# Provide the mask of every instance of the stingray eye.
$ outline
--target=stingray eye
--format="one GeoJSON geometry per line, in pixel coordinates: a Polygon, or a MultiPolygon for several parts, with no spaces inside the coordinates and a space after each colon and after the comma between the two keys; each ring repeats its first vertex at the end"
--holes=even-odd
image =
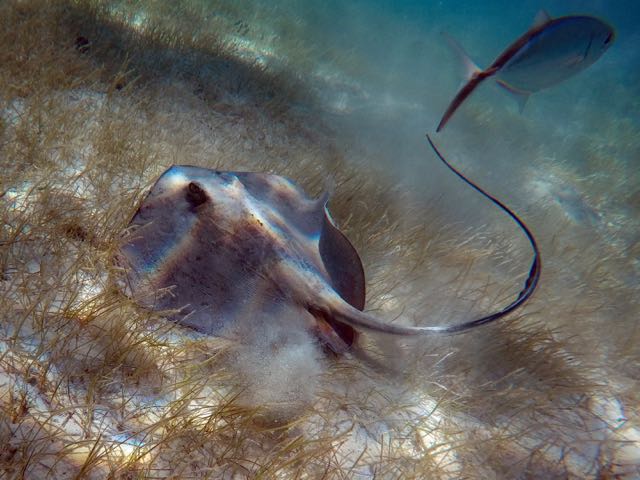
{"type": "Polygon", "coordinates": [[[187,187],[186,192],[186,200],[190,203],[192,207],[196,207],[204,203],[208,200],[208,196],[204,189],[196,182],[190,182],[187,187]]]}

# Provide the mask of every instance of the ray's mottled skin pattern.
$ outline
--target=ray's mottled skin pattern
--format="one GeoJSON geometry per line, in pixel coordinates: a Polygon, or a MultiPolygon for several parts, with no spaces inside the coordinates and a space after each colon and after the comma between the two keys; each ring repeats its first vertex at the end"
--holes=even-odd
{"type": "Polygon", "coordinates": [[[496,312],[451,325],[411,326],[387,322],[363,311],[365,303],[365,278],[361,261],[353,246],[334,224],[327,209],[327,194],[316,200],[308,198],[300,188],[284,177],[259,173],[223,172],[189,166],[172,166],[158,179],[132,219],[122,241],[115,260],[124,270],[129,293],[143,306],[158,311],[166,311],[172,320],[206,334],[221,335],[228,326],[245,325],[258,318],[291,313],[309,330],[313,330],[327,346],[337,353],[342,353],[354,343],[357,330],[403,336],[456,334],[493,322],[523,305],[533,294],[540,276],[540,254],[535,240],[529,229],[508,207],[468,179],[448,162],[428,136],[429,143],[439,159],[456,175],[508,215],[524,232],[534,252],[529,274],[516,299],[496,312]]]}
{"type": "MultiPolygon", "coordinates": [[[[364,307],[364,274],[359,257],[344,235],[335,228],[326,210],[326,197],[316,200],[310,199],[295,184],[280,176],[266,174],[221,172],[191,166],[173,166],[161,176],[134,216],[120,248],[119,262],[125,267],[129,289],[140,303],[155,310],[178,310],[169,316],[181,324],[208,334],[216,334],[239,318],[276,310],[282,302],[299,306],[301,317],[309,317],[307,299],[324,290],[333,289],[358,310],[364,307]]],[[[310,324],[334,350],[342,350],[354,341],[355,335],[351,327],[333,322],[328,316],[316,315],[310,324]]]]}

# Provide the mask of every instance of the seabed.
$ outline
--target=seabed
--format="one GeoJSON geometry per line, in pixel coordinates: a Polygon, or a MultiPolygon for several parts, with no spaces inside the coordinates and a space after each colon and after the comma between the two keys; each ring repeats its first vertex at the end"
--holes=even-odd
{"type": "MultiPolygon", "coordinates": [[[[264,328],[246,339],[207,338],[185,330],[135,305],[117,286],[118,268],[111,261],[119,238],[149,186],[171,164],[191,164],[224,170],[272,172],[292,178],[313,196],[332,186],[331,214],[362,256],[367,278],[367,309],[388,320],[426,325],[465,320],[496,309],[516,295],[526,275],[530,252],[514,226],[446,171],[430,152],[423,135],[434,127],[456,85],[435,63],[449,62],[446,49],[424,49],[442,27],[434,20],[425,33],[407,19],[404,42],[389,44],[397,65],[382,64],[337,36],[322,49],[313,39],[332,18],[375,20],[373,10],[312,6],[306,16],[292,4],[167,2],[7,1],[0,4],[0,441],[1,478],[545,478],[637,478],[640,474],[640,349],[640,198],[638,98],[630,82],[612,82],[609,66],[620,60],[620,53],[580,78],[587,97],[574,82],[533,99],[525,116],[492,89],[477,94],[435,141],[465,173],[517,210],[536,234],[543,254],[543,278],[533,300],[508,320],[459,336],[409,342],[364,335],[355,351],[342,357],[331,355],[306,332],[290,332],[286,318],[248,318],[264,328]],[[394,70],[409,65],[432,69],[428,90],[394,70]]],[[[394,38],[392,21],[369,48],[394,38]]]]}

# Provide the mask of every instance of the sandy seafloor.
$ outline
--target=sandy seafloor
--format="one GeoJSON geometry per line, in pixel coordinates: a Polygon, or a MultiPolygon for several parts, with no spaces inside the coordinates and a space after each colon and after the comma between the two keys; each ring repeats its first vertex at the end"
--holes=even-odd
{"type": "MultiPolygon", "coordinates": [[[[106,3],[95,26],[73,23],[65,55],[29,51],[20,42],[3,45],[0,147],[2,167],[2,329],[0,335],[0,471],[5,478],[440,478],[638,478],[640,472],[639,366],[640,228],[640,34],[637,30],[640,8],[633,2],[490,2],[238,2],[106,3]],[[487,84],[465,104],[435,141],[458,167],[521,214],[536,235],[542,251],[543,273],[539,290],[526,308],[503,323],[452,338],[412,343],[365,337],[357,352],[340,359],[327,354],[306,332],[290,328],[286,311],[276,320],[256,312],[257,326],[241,333],[245,341],[204,339],[146,314],[113,288],[112,248],[147,187],[170,164],[187,163],[234,170],[269,171],[292,177],[316,196],[327,186],[335,191],[330,209],[361,255],[368,280],[368,309],[396,322],[447,323],[492,311],[516,294],[526,272],[530,251],[513,224],[444,169],[425,143],[459,84],[454,57],[441,39],[443,29],[458,39],[480,65],[487,65],[510,41],[526,29],[541,6],[553,15],[580,13],[598,14],[618,27],[616,43],[595,65],[571,80],[532,97],[523,114],[506,94],[487,84]],[[15,79],[7,64],[24,62],[44,76],[56,61],[70,65],[78,59],[78,82],[57,78],[15,79]],[[219,44],[209,50],[200,39],[213,32],[219,44]],[[193,35],[195,47],[181,49],[179,43],[193,35]],[[120,48],[101,48],[110,41],[120,48]]],[[[30,2],[10,2],[4,7],[15,12],[30,2]]],[[[19,21],[39,16],[26,7],[19,21]]],[[[76,66],[60,68],[67,78],[76,66]]],[[[71,12],[84,2],[69,2],[71,12]]]]}

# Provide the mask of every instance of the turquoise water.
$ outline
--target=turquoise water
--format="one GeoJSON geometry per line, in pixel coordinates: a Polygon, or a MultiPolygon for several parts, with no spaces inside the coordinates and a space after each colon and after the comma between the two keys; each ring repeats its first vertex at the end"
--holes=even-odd
{"type": "MultiPolygon", "coordinates": [[[[583,136],[608,136],[613,129],[627,144],[638,128],[639,66],[637,21],[640,17],[640,7],[635,2],[563,2],[561,9],[552,2],[485,2],[481,5],[474,2],[304,2],[282,1],[278,2],[238,2],[233,12],[220,6],[223,2],[202,2],[202,11],[214,18],[226,15],[230,24],[238,26],[231,36],[245,60],[262,62],[274,69],[283,69],[300,78],[314,89],[319,106],[330,116],[329,122],[353,125],[352,136],[372,145],[372,151],[381,152],[377,162],[391,161],[394,172],[403,171],[410,177],[415,165],[423,162],[424,133],[433,129],[461,82],[456,58],[441,37],[441,32],[447,32],[459,41],[480,66],[486,66],[512,41],[529,28],[538,10],[545,7],[552,16],[580,13],[600,16],[616,27],[616,44],[593,66],[562,84],[533,96],[522,116],[517,114],[517,104],[497,88],[485,85],[457,114],[442,141],[468,145],[477,153],[484,152],[472,143],[482,137],[483,144],[492,143],[494,148],[506,142],[525,142],[530,146],[555,144],[546,154],[567,158],[573,145],[583,149],[596,148],[581,141],[583,136]]],[[[623,151],[617,159],[625,166],[632,161],[635,151],[623,151]]],[[[515,152],[492,152],[500,156],[512,156],[515,152]]],[[[524,159],[513,163],[528,164],[524,159]]]]}
{"type": "MultiPolygon", "coordinates": [[[[595,64],[567,81],[533,95],[522,114],[510,96],[493,85],[485,84],[462,106],[445,130],[433,138],[469,176],[518,211],[529,224],[541,244],[544,265],[541,290],[537,294],[538,319],[589,351],[604,371],[612,372],[611,383],[627,389],[638,376],[633,366],[637,358],[640,271],[640,34],[640,3],[633,1],[513,1],[411,1],[245,2],[238,11],[225,13],[239,25],[232,38],[244,58],[298,77],[311,89],[313,100],[302,100],[294,107],[310,111],[330,127],[349,159],[365,170],[370,167],[380,169],[402,186],[420,205],[438,210],[441,220],[465,228],[486,228],[493,239],[516,238],[520,235],[497,211],[466,188],[439,164],[425,142],[425,132],[433,134],[439,120],[461,83],[456,57],[442,39],[443,30],[458,40],[481,67],[489,65],[509,44],[530,27],[538,11],[544,7],[552,17],[581,13],[600,17],[616,28],[616,42],[595,64]]],[[[432,311],[456,311],[455,299],[430,299],[432,311]]],[[[529,254],[525,246],[520,252],[523,271],[529,254]]],[[[218,11],[220,3],[204,4],[204,10],[218,11]]],[[[436,274],[429,279],[435,284],[440,280],[436,274]]]]}
{"type": "MultiPolygon", "coordinates": [[[[540,240],[544,261],[543,284],[547,291],[537,295],[543,303],[554,295],[579,305],[598,298],[599,314],[586,318],[549,315],[545,320],[576,333],[587,328],[590,336],[609,328],[603,351],[618,351],[620,339],[638,337],[635,321],[640,277],[640,175],[637,163],[640,156],[640,31],[636,28],[640,15],[640,3],[629,1],[506,2],[393,2],[385,1],[273,2],[216,0],[155,3],[152,12],[125,2],[112,4],[114,13],[127,12],[131,26],[143,30],[147,17],[154,14],[176,29],[199,35],[211,30],[229,47],[240,63],[297,80],[304,88],[304,94],[291,97],[290,109],[307,113],[308,128],[329,131],[340,153],[364,172],[375,168],[405,192],[395,205],[400,212],[407,197],[432,212],[436,211],[442,224],[458,225],[461,239],[469,230],[486,228],[489,239],[519,241],[520,234],[498,211],[444,170],[428,147],[424,133],[432,133],[461,83],[458,60],[441,36],[445,31],[460,42],[479,66],[487,66],[516,38],[530,28],[538,11],[545,8],[552,17],[573,14],[597,15],[614,26],[617,33],[615,43],[594,65],[552,88],[533,94],[522,114],[511,96],[487,81],[462,105],[444,131],[433,137],[448,157],[474,180],[519,212],[540,240]]],[[[269,102],[239,86],[231,88],[232,102],[269,102]]],[[[525,243],[517,253],[525,270],[528,253],[525,243]]],[[[223,76],[214,70],[209,80],[215,84],[223,76]]],[[[413,208],[406,216],[420,215],[413,208]]]]}
{"type": "MultiPolygon", "coordinates": [[[[367,161],[408,183],[427,200],[442,195],[451,201],[459,195],[465,202],[446,201],[452,220],[472,221],[467,213],[474,199],[434,162],[423,135],[432,132],[460,84],[457,59],[440,35],[445,31],[458,40],[481,67],[489,65],[511,42],[530,27],[537,12],[544,7],[552,17],[570,14],[597,15],[612,24],[618,34],[614,45],[591,67],[557,86],[532,95],[522,115],[510,96],[493,85],[483,85],[459,110],[445,131],[434,138],[477,181],[521,209],[542,211],[541,204],[557,218],[587,229],[606,244],[616,244],[620,255],[637,245],[638,197],[639,178],[637,165],[640,148],[640,57],[639,4],[635,2],[574,1],[562,2],[439,2],[342,1],[314,2],[283,1],[279,2],[240,2],[232,13],[219,6],[224,2],[201,3],[204,11],[217,16],[222,9],[239,26],[233,37],[243,56],[300,77],[313,90],[317,108],[346,144],[357,142],[367,153],[367,161]]],[[[638,282],[637,259],[631,258],[625,275],[632,282],[638,282]]]]}
{"type": "MultiPolygon", "coordinates": [[[[229,444],[207,416],[230,386],[228,372],[246,379],[246,404],[281,408],[287,422],[292,397],[309,403],[323,418],[300,418],[284,437],[265,439],[251,428],[232,433],[235,439],[250,431],[248,476],[273,460],[294,464],[274,448],[302,433],[326,436],[328,464],[339,463],[336,479],[364,470],[361,478],[373,478],[385,462],[387,436],[403,446],[389,455],[392,469],[397,459],[433,460],[444,478],[456,478],[469,469],[469,478],[525,478],[568,478],[601,478],[609,471],[637,478],[639,456],[638,383],[640,292],[640,3],[633,1],[465,2],[169,0],[142,2],[106,2],[107,21],[99,14],[95,24],[62,31],[61,51],[93,69],[105,63],[134,73],[107,71],[105,78],[81,87],[49,85],[41,97],[4,97],[0,121],[5,137],[38,130],[7,155],[11,161],[32,156],[22,145],[36,145],[43,121],[57,163],[58,145],[69,146],[71,163],[54,175],[68,192],[91,221],[117,208],[118,216],[107,224],[125,226],[145,190],[168,165],[185,163],[238,171],[266,171],[289,176],[316,195],[323,188],[334,192],[332,214],[362,256],[368,282],[367,309],[381,318],[432,325],[476,318],[509,303],[521,289],[532,256],[526,240],[510,219],[445,169],[427,145],[428,132],[453,164],[520,214],[539,240],[543,264],[540,286],[529,303],[508,321],[452,338],[427,339],[412,351],[413,344],[362,342],[363,350],[327,359],[307,330],[297,331],[286,316],[249,324],[252,334],[224,368],[219,369],[207,346],[185,357],[193,339],[161,318],[152,317],[119,294],[125,316],[104,334],[101,323],[88,345],[109,357],[96,373],[110,383],[114,368],[102,340],[129,330],[150,342],[140,348],[159,357],[148,362],[168,383],[141,396],[134,380],[122,382],[138,402],[94,402],[98,409],[119,417],[111,423],[92,413],[85,423],[101,423],[92,431],[79,428],[69,438],[112,438],[128,456],[138,448],[161,449],[167,459],[147,458],[149,471],[171,472],[182,461],[201,474],[203,457],[212,466],[219,445],[229,444]],[[509,95],[488,81],[464,103],[443,132],[435,134],[436,125],[461,84],[457,58],[443,40],[442,31],[456,38],[480,66],[488,66],[512,41],[528,29],[540,7],[553,15],[596,14],[616,27],[616,43],[591,67],[562,83],[532,96],[523,113],[509,95]],[[172,417],[173,400],[189,405],[213,430],[194,430],[184,447],[194,458],[181,459],[163,419],[172,417]],[[190,375],[193,362],[206,368],[207,390],[187,392],[173,388],[183,375],[190,375]],[[68,115],[42,120],[43,98],[68,115]],[[398,372],[380,373],[372,359],[379,352],[398,372]],[[147,418],[137,419],[145,408],[158,410],[147,418]],[[215,454],[198,446],[205,436],[215,454]],[[281,351],[271,347],[289,334],[281,351]],[[359,457],[363,445],[372,458],[359,457]]],[[[79,298],[90,303],[111,285],[92,277],[113,269],[111,253],[65,222],[67,236],[76,233],[99,260],[77,278],[79,298]]],[[[55,348],[74,391],[89,395],[74,379],[87,362],[85,350],[57,346],[59,332],[52,341],[34,345],[46,356],[55,348]]],[[[4,192],[13,210],[25,210],[40,169],[26,172],[27,181],[4,192]]],[[[29,271],[28,279],[53,277],[42,258],[31,259],[30,245],[13,263],[29,271]]],[[[62,200],[53,195],[46,204],[44,232],[62,200]]],[[[60,264],[75,262],[84,252],[63,245],[60,264]]],[[[380,478],[421,477],[410,465],[380,478]]],[[[42,252],[48,252],[61,234],[43,235],[42,252]]],[[[91,412],[81,394],[68,404],[91,412]]],[[[73,333],[88,326],[63,317],[73,333]]],[[[37,329],[57,329],[37,316],[37,329]]],[[[185,412],[185,430],[199,424],[185,412]]],[[[48,419],[52,402],[38,407],[48,419]]],[[[24,302],[16,302],[20,329],[24,302]]],[[[22,299],[20,288],[4,297],[22,299]]],[[[32,290],[40,295],[42,286],[33,279],[32,290]]],[[[301,472],[310,457],[301,455],[301,472]]]]}

